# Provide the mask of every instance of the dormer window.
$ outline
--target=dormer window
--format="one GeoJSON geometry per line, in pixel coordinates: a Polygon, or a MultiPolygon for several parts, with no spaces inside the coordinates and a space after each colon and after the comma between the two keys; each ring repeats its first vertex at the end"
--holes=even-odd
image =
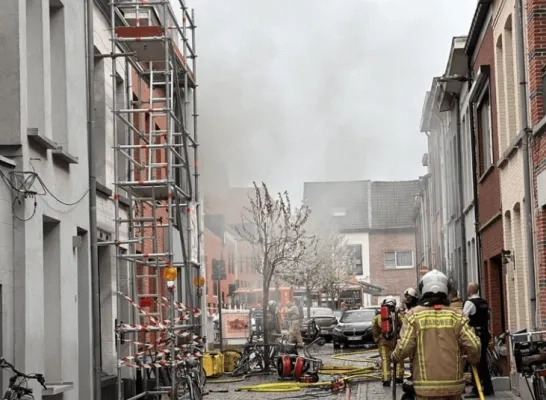
{"type": "Polygon", "coordinates": [[[341,208],[337,207],[339,208],[334,208],[332,211],[332,215],[335,217],[342,217],[346,216],[346,210],[345,208],[341,208]]]}

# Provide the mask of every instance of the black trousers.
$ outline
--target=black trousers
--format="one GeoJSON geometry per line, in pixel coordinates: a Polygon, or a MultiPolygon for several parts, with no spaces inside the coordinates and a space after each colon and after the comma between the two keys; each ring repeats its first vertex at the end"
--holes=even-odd
{"type": "MultiPolygon", "coordinates": [[[[482,388],[485,394],[492,394],[494,391],[489,370],[487,355],[487,351],[489,343],[489,338],[485,337],[484,339],[480,337],[481,347],[481,355],[480,360],[477,366],[477,370],[482,386],[482,388]]],[[[474,376],[472,373],[472,378],[475,390],[477,391],[476,385],[474,380],[474,376]]]]}

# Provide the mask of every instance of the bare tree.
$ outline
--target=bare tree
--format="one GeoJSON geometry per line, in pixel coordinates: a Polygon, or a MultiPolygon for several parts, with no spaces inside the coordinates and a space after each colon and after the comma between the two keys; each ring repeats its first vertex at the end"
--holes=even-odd
{"type": "Polygon", "coordinates": [[[334,231],[332,231],[319,239],[320,252],[322,267],[320,274],[320,287],[321,291],[334,301],[349,284],[354,275],[354,255],[351,249],[346,246],[346,238],[334,231]]]}
{"type": "MultiPolygon", "coordinates": [[[[267,308],[269,300],[269,289],[276,270],[283,265],[296,265],[304,258],[308,251],[307,247],[309,238],[305,230],[305,226],[310,213],[309,207],[292,208],[288,192],[280,193],[276,196],[271,195],[266,184],[262,183],[260,188],[254,181],[255,195],[249,197],[249,204],[242,216],[242,225],[237,230],[242,239],[250,243],[257,258],[256,269],[263,277],[263,296],[264,336],[266,343],[270,341],[270,337],[267,308]]],[[[269,369],[269,352],[266,347],[266,368],[269,369]]]]}
{"type": "Polygon", "coordinates": [[[307,315],[310,316],[310,309],[311,305],[310,301],[312,293],[323,285],[322,271],[325,266],[325,259],[321,247],[322,244],[315,235],[308,238],[305,247],[305,251],[300,258],[296,262],[283,264],[276,274],[284,281],[291,285],[305,289],[307,301],[307,315]]]}

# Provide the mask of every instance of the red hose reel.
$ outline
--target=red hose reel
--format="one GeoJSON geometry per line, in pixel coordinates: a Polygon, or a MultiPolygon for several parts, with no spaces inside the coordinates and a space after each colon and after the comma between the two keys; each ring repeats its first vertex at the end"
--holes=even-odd
{"type": "Polygon", "coordinates": [[[277,362],[277,372],[280,379],[292,378],[299,382],[318,382],[318,372],[319,366],[314,367],[316,363],[304,357],[296,355],[291,355],[283,354],[278,357],[277,362]],[[309,370],[313,369],[313,371],[309,370]]]}

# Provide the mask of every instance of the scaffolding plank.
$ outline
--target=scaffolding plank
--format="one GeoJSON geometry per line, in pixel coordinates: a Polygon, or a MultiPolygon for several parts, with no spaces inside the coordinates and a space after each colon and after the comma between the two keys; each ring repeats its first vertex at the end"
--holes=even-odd
{"type": "Polygon", "coordinates": [[[165,69],[165,42],[167,41],[172,43],[176,59],[182,68],[188,75],[189,86],[195,89],[195,76],[186,58],[180,50],[176,43],[174,43],[170,37],[165,40],[164,35],[163,27],[156,25],[150,26],[125,26],[116,28],[116,34],[119,39],[135,39],[123,42],[129,47],[130,51],[136,53],[135,58],[140,62],[154,62],[154,68],[161,69],[165,69]],[[162,38],[164,40],[156,40],[162,38]]]}

